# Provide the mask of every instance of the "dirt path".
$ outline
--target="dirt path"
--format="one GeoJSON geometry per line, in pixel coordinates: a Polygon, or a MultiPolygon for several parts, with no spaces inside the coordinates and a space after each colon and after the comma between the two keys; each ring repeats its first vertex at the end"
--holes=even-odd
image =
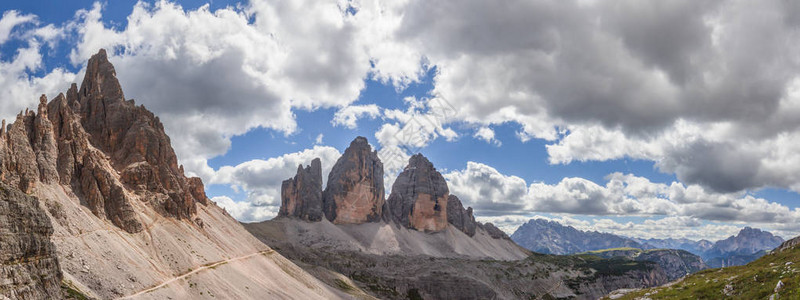
{"type": "Polygon", "coordinates": [[[270,254],[274,253],[274,250],[266,250],[247,255],[229,259],[209,264],[204,265],[200,267],[189,272],[185,273],[163,282],[160,284],[150,288],[141,291],[134,294],[118,298],[116,299],[129,299],[157,290],[174,282],[180,280],[197,273],[207,269],[216,267],[220,265],[232,262],[249,258],[258,255],[266,254],[270,254]]]}

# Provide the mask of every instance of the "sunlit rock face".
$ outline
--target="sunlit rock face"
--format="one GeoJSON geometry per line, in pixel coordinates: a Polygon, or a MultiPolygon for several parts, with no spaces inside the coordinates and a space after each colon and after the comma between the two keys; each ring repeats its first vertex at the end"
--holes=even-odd
{"type": "Polygon", "coordinates": [[[197,211],[196,203],[208,204],[200,179],[189,179],[184,174],[160,120],[143,106],[136,106],[134,101],[125,99],[113,66],[108,60],[105,50],[101,50],[90,58],[81,87],[72,84],[66,94],[60,94],[50,102],[42,95],[37,111],[21,112],[13,123],[0,129],[0,180],[26,193],[31,193],[40,185],[60,184],[77,195],[95,216],[108,220],[131,234],[144,230],[144,225],[135,212],[134,206],[139,202],[149,203],[164,216],[190,220],[195,218],[197,211]]]}
{"type": "Polygon", "coordinates": [[[327,218],[335,224],[359,224],[369,222],[377,222],[381,221],[385,199],[385,194],[383,178],[383,165],[376,152],[372,149],[365,137],[356,137],[337,161],[330,172],[326,188],[323,194],[324,211],[327,218]]]}
{"type": "Polygon", "coordinates": [[[281,191],[281,205],[278,216],[299,218],[308,221],[319,221],[323,218],[322,205],[322,186],[321,163],[320,159],[316,158],[305,169],[301,164],[298,168],[296,176],[287,180],[283,181],[281,191]]]}
{"type": "Polygon", "coordinates": [[[428,232],[436,232],[444,230],[448,224],[447,213],[447,208],[449,192],[446,182],[442,175],[436,170],[431,162],[421,154],[416,154],[410,158],[409,163],[393,184],[392,191],[387,201],[389,210],[388,214],[391,219],[405,227],[428,232]]]}

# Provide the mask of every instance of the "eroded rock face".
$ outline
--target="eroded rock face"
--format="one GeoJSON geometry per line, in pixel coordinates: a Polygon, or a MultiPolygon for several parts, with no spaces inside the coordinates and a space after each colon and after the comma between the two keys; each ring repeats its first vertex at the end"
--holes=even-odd
{"type": "Polygon", "coordinates": [[[323,206],[326,217],[335,224],[359,224],[367,222],[377,222],[381,221],[382,210],[385,202],[385,195],[383,177],[383,166],[375,150],[374,152],[365,137],[357,137],[345,151],[343,155],[339,158],[329,174],[326,188],[323,194],[323,206]]]}
{"type": "Polygon", "coordinates": [[[60,94],[50,102],[42,95],[37,112],[29,111],[19,114],[13,124],[0,130],[0,181],[17,187],[25,193],[32,193],[38,184],[60,184],[71,189],[94,214],[131,233],[140,232],[144,227],[133,209],[136,200],[149,203],[165,216],[191,220],[197,213],[196,203],[208,204],[201,179],[186,178],[159,119],[142,106],[136,106],[133,100],[125,100],[114,70],[103,49],[89,60],[84,79],[80,87],[73,83],[65,95],[60,94]]]}
{"type": "Polygon", "coordinates": [[[503,231],[495,226],[494,224],[488,222],[483,224],[479,223],[478,222],[478,227],[484,229],[492,238],[497,239],[505,239],[510,240],[510,237],[503,231]]]}
{"type": "Polygon", "coordinates": [[[49,239],[54,231],[49,219],[40,207],[36,198],[28,196],[16,188],[0,182],[0,299],[62,299],[60,287],[62,277],[54,244],[49,239]]]}
{"type": "Polygon", "coordinates": [[[410,158],[409,163],[393,184],[391,193],[387,201],[389,209],[390,218],[405,227],[428,232],[436,232],[444,230],[448,224],[447,215],[447,202],[449,191],[445,180],[442,176],[424,156],[419,153],[410,158]]]}
{"type": "Polygon", "coordinates": [[[181,219],[191,218],[196,212],[195,202],[203,202],[194,198],[187,179],[178,165],[176,156],[160,120],[143,106],[136,106],[134,100],[125,100],[113,66],[108,60],[105,51],[101,50],[98,54],[93,55],[87,66],[86,75],[77,93],[78,103],[75,107],[79,108],[83,127],[89,136],[92,145],[109,155],[112,167],[122,173],[122,183],[133,187],[136,193],[150,202],[162,207],[166,214],[181,219]]]}
{"type": "Polygon", "coordinates": [[[309,221],[319,221],[323,218],[322,203],[322,186],[321,163],[320,159],[316,157],[306,169],[300,165],[295,177],[282,182],[281,193],[281,206],[278,216],[294,217],[309,221]]]}
{"type": "Polygon", "coordinates": [[[447,207],[447,216],[448,222],[466,234],[471,237],[475,235],[476,232],[477,224],[473,215],[473,209],[470,207],[464,209],[463,205],[458,197],[452,194],[448,196],[447,207]]]}

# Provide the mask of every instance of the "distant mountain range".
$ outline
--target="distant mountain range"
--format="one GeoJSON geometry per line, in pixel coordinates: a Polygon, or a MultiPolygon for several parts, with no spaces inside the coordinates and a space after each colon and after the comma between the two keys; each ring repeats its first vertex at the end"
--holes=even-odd
{"type": "Polygon", "coordinates": [[[782,243],[783,239],[768,232],[749,227],[743,228],[737,235],[715,242],[704,240],[697,241],[686,239],[646,239],[625,237],[613,234],[594,231],[582,231],[570,226],[563,225],[557,222],[543,219],[532,219],[521,226],[511,235],[511,239],[520,245],[535,252],[547,254],[570,254],[614,248],[661,249],[673,249],[684,250],[701,257],[711,267],[716,267],[742,265],[759,258],[782,243]]]}
{"type": "Polygon", "coordinates": [[[653,247],[644,247],[642,244],[631,239],[608,233],[593,232],[577,230],[573,227],[563,225],[557,222],[543,219],[532,219],[518,228],[511,236],[511,239],[520,245],[532,251],[545,254],[556,254],[561,255],[613,248],[621,248],[626,247],[630,248],[649,249],[653,247]]]}

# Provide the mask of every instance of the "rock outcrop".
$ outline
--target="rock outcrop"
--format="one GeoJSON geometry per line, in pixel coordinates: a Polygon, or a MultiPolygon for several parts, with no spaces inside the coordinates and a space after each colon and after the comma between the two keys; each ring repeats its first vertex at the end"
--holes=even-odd
{"type": "Polygon", "coordinates": [[[391,193],[387,201],[389,210],[388,215],[390,219],[405,227],[428,232],[436,232],[444,230],[448,224],[447,215],[447,202],[449,191],[445,180],[441,174],[436,170],[431,162],[421,154],[416,154],[410,158],[409,163],[393,184],[391,193]]]}
{"type": "Polygon", "coordinates": [[[62,298],[60,287],[62,277],[54,245],[50,240],[53,230],[51,223],[44,211],[40,208],[38,199],[24,194],[16,188],[0,182],[0,299],[58,299],[62,298]]]}
{"type": "Polygon", "coordinates": [[[130,233],[140,232],[145,226],[132,210],[136,201],[148,202],[162,214],[179,219],[193,219],[196,212],[196,203],[207,204],[208,200],[199,179],[186,178],[159,119],[142,106],[136,106],[133,100],[125,100],[114,69],[103,49],[89,59],[84,79],[79,89],[74,83],[65,94],[60,94],[48,103],[46,97],[42,95],[37,111],[27,111],[18,115],[16,121],[6,128],[4,123],[0,138],[0,180],[18,188],[25,193],[31,193],[38,184],[59,183],[70,188],[95,215],[108,221],[130,233]]]}
{"type": "Polygon", "coordinates": [[[486,223],[478,223],[478,227],[486,231],[492,238],[497,239],[502,239],[511,240],[509,236],[503,231],[494,225],[494,224],[488,222],[486,223]]]}
{"type": "Polygon", "coordinates": [[[319,221],[323,218],[322,201],[322,186],[321,163],[320,159],[316,157],[306,169],[301,165],[298,166],[297,173],[295,177],[282,182],[281,193],[281,207],[278,215],[299,218],[308,221],[319,221]]]}
{"type": "Polygon", "coordinates": [[[335,224],[358,224],[368,222],[380,222],[385,201],[385,194],[383,176],[383,165],[377,154],[377,151],[373,151],[366,138],[357,136],[351,143],[344,153],[337,161],[329,174],[326,188],[323,194],[323,206],[326,217],[335,224]]]}
{"type": "Polygon", "coordinates": [[[475,235],[476,229],[478,225],[473,215],[473,209],[470,207],[464,209],[463,205],[458,197],[452,194],[448,196],[447,213],[447,218],[448,222],[466,234],[471,237],[475,235]]]}

